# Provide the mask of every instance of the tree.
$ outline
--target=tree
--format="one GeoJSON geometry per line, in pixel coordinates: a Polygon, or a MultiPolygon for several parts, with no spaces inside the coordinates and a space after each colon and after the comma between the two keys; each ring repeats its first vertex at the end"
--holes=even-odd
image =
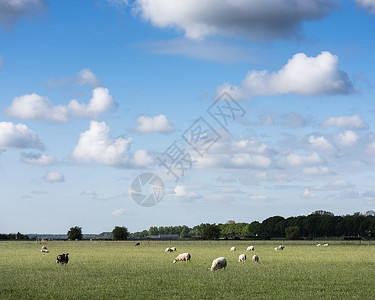
{"type": "Polygon", "coordinates": [[[220,235],[220,227],[217,225],[213,224],[211,225],[207,225],[203,230],[202,237],[205,239],[218,239],[220,235]]]}
{"type": "Polygon", "coordinates": [[[295,240],[299,238],[299,227],[297,226],[293,226],[285,228],[285,230],[286,238],[291,240],[295,240]]]}
{"type": "Polygon", "coordinates": [[[82,228],[77,226],[73,227],[71,227],[67,234],[68,235],[68,239],[73,240],[81,240],[82,238],[82,228]]]}
{"type": "Polygon", "coordinates": [[[129,234],[128,229],[126,227],[122,227],[116,226],[115,227],[112,232],[113,238],[113,240],[126,240],[129,234]]]}

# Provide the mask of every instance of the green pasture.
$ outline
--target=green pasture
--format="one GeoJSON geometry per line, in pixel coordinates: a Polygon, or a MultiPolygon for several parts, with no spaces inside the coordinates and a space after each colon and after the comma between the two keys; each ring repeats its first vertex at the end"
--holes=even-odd
{"type": "Polygon", "coordinates": [[[141,242],[141,246],[135,246],[132,241],[120,242],[80,241],[72,242],[48,241],[43,243],[31,242],[5,242],[0,242],[0,299],[375,299],[375,245],[367,243],[329,243],[329,247],[316,247],[316,243],[326,243],[326,241],[302,243],[284,242],[286,248],[282,251],[273,250],[282,242],[256,242],[234,241],[206,242],[197,241],[191,242],[178,241],[174,242],[141,242]],[[228,263],[227,269],[214,272],[209,270],[213,259],[224,255],[228,263]],[[70,262],[65,266],[56,265],[56,255],[69,252],[70,262]],[[188,251],[192,257],[191,262],[180,262],[173,264],[173,260],[178,254],[188,251]],[[255,251],[247,253],[247,262],[238,263],[238,257],[250,245],[255,245],[255,251]],[[177,247],[178,253],[164,253],[165,247],[177,247]],[[257,254],[261,261],[257,264],[251,263],[252,254],[257,254]],[[46,254],[40,251],[42,246],[47,246],[50,252],[46,254]],[[231,246],[238,247],[236,252],[229,252],[231,246]]]}

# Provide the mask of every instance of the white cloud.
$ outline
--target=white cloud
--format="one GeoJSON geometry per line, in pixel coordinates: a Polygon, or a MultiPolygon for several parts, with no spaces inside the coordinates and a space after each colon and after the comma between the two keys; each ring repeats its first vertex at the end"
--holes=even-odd
{"type": "Polygon", "coordinates": [[[36,133],[29,129],[26,125],[22,124],[15,124],[11,122],[0,122],[0,148],[5,149],[12,149],[10,148],[19,149],[23,149],[30,148],[43,150],[44,146],[40,137],[36,133]]]}
{"type": "Polygon", "coordinates": [[[251,200],[258,201],[263,201],[268,200],[268,197],[264,195],[255,194],[254,195],[250,195],[247,197],[251,200]]]}
{"type": "Polygon", "coordinates": [[[44,180],[51,183],[60,182],[64,182],[65,180],[65,179],[64,175],[58,172],[52,171],[49,172],[48,171],[44,178],[44,180]]]}
{"type": "Polygon", "coordinates": [[[197,166],[201,168],[209,168],[213,167],[228,168],[266,168],[271,167],[272,161],[268,156],[268,146],[254,139],[244,139],[236,141],[232,140],[230,136],[222,136],[222,139],[215,143],[205,155],[203,158],[197,156],[192,158],[197,162],[197,166]]]}
{"type": "Polygon", "coordinates": [[[153,162],[153,161],[152,157],[148,155],[147,151],[140,149],[142,150],[137,150],[134,154],[132,159],[130,160],[130,164],[136,166],[141,167],[145,167],[152,164],[153,162]]]}
{"type": "Polygon", "coordinates": [[[79,85],[83,85],[88,84],[95,87],[99,85],[99,81],[95,75],[90,69],[86,68],[83,68],[78,74],[76,80],[79,85]]]}
{"type": "Polygon", "coordinates": [[[95,87],[99,86],[100,82],[98,78],[96,76],[90,69],[86,68],[80,70],[76,76],[68,76],[56,79],[53,79],[48,82],[48,86],[54,87],[63,85],[67,84],[80,85],[85,85],[87,84],[93,87],[95,87]]]}
{"type": "Polygon", "coordinates": [[[310,135],[308,139],[309,144],[310,144],[312,149],[323,152],[330,153],[336,153],[337,151],[337,149],[323,136],[318,136],[310,135]]]}
{"type": "Polygon", "coordinates": [[[282,165],[292,167],[296,167],[312,165],[318,165],[322,163],[323,163],[323,159],[320,157],[318,153],[314,152],[309,155],[303,155],[292,153],[283,158],[279,159],[279,164],[282,165]]]}
{"type": "Polygon", "coordinates": [[[43,97],[36,94],[28,94],[14,98],[11,105],[4,111],[10,116],[23,119],[41,120],[55,122],[66,122],[70,116],[78,117],[95,118],[116,105],[113,98],[109,93],[108,89],[104,88],[95,88],[93,91],[92,97],[88,104],[80,103],[75,99],[70,101],[68,105],[62,105],[54,106],[47,97],[43,97]]]}
{"type": "Polygon", "coordinates": [[[366,123],[364,122],[363,121],[360,115],[357,114],[352,116],[347,116],[331,117],[324,121],[321,125],[323,127],[339,127],[351,129],[359,129],[366,128],[368,127],[366,123]]]}
{"type": "Polygon", "coordinates": [[[234,86],[227,83],[217,88],[217,95],[226,91],[236,99],[248,98],[255,95],[273,95],[292,94],[307,95],[311,96],[325,94],[331,95],[338,94],[349,94],[352,90],[352,84],[347,74],[339,69],[338,65],[339,61],[338,57],[325,50],[315,57],[309,57],[302,53],[295,54],[279,71],[270,73],[266,70],[260,71],[253,70],[248,73],[245,79],[241,82],[239,86],[234,86]]]}
{"type": "Polygon", "coordinates": [[[188,192],[185,186],[183,185],[177,185],[174,190],[175,194],[176,197],[191,198],[199,197],[198,196],[198,194],[193,192],[188,192]]]}
{"type": "Polygon", "coordinates": [[[125,214],[126,212],[126,210],[122,208],[118,208],[120,209],[115,209],[112,213],[113,216],[120,216],[125,214]]]}
{"type": "Polygon", "coordinates": [[[56,160],[54,156],[47,155],[38,153],[21,153],[21,160],[24,162],[29,164],[33,164],[43,166],[48,166],[52,165],[56,163],[56,160]]]}
{"type": "Polygon", "coordinates": [[[48,6],[48,0],[0,0],[0,25],[10,26],[14,24],[19,18],[24,17],[33,17],[45,10],[48,6]]]}
{"type": "Polygon", "coordinates": [[[110,94],[108,89],[99,87],[93,90],[92,98],[87,105],[83,103],[79,103],[78,101],[74,99],[70,101],[67,107],[69,112],[73,116],[83,118],[97,118],[101,114],[109,110],[115,106],[115,102],[113,98],[110,94]]]}
{"type": "Polygon", "coordinates": [[[303,168],[303,173],[307,175],[331,175],[332,173],[329,169],[328,167],[324,166],[320,166],[316,167],[307,167],[303,168]]]}
{"type": "Polygon", "coordinates": [[[55,106],[51,103],[47,97],[43,97],[35,93],[31,94],[28,94],[14,98],[11,105],[4,111],[9,115],[21,119],[25,119],[42,120],[56,122],[66,122],[68,115],[67,107],[61,105],[55,106]]]}
{"type": "Polygon", "coordinates": [[[355,3],[361,8],[369,11],[370,13],[375,15],[375,0],[355,0],[355,3]]]}
{"type": "Polygon", "coordinates": [[[305,1],[291,0],[263,0],[241,1],[215,0],[207,0],[203,1],[197,0],[137,0],[135,3],[135,11],[139,13],[143,19],[149,21],[155,26],[161,28],[167,28],[174,27],[184,30],[187,37],[195,39],[201,39],[209,35],[220,34],[231,36],[240,36],[252,39],[290,38],[292,36],[299,36],[302,22],[309,20],[318,20],[329,14],[333,9],[336,1],[328,0],[305,1]]]}
{"type": "Polygon", "coordinates": [[[341,190],[353,188],[356,186],[354,184],[345,180],[334,180],[322,186],[317,186],[313,189],[318,190],[341,190]]]}
{"type": "Polygon", "coordinates": [[[85,189],[82,193],[81,191],[81,195],[98,196],[97,195],[97,193],[90,189],[86,190],[85,189]]]}
{"type": "Polygon", "coordinates": [[[357,142],[359,138],[359,137],[354,131],[348,130],[335,136],[335,139],[338,144],[343,147],[349,147],[354,146],[357,142]]]}
{"type": "Polygon", "coordinates": [[[142,150],[137,151],[133,158],[130,157],[128,152],[132,141],[132,137],[124,138],[120,137],[116,138],[111,137],[110,132],[110,128],[103,122],[91,121],[89,129],[81,134],[78,142],[72,153],[72,156],[79,161],[87,163],[93,162],[105,165],[116,166],[134,165],[135,166],[144,166],[148,163],[152,163],[152,159],[148,156],[146,151],[142,150]]]}
{"type": "Polygon", "coordinates": [[[155,132],[168,133],[173,131],[174,130],[174,126],[170,123],[165,115],[161,114],[154,117],[152,117],[140,116],[137,120],[138,125],[137,130],[140,133],[151,133],[155,132]]]}
{"type": "Polygon", "coordinates": [[[317,195],[309,190],[309,189],[306,188],[303,192],[301,196],[301,197],[310,199],[318,197],[317,196],[317,195]]]}

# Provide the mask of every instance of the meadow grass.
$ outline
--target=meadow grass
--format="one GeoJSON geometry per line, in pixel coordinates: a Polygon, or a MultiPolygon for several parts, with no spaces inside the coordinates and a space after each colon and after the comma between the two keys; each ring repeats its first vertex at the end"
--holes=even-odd
{"type": "Polygon", "coordinates": [[[110,242],[88,241],[69,242],[49,241],[43,244],[31,242],[0,242],[0,299],[195,299],[357,299],[375,299],[375,245],[334,243],[328,247],[315,247],[318,242],[310,243],[286,243],[286,247],[282,252],[273,249],[280,244],[273,242],[249,242],[239,241],[217,242],[141,242],[141,246],[134,246],[134,242],[110,242]],[[213,259],[224,255],[229,263],[227,269],[214,272],[209,270],[213,259]],[[193,256],[191,262],[179,262],[172,264],[173,260],[179,253],[188,252],[193,256]],[[56,264],[56,255],[70,252],[68,265],[62,266],[56,264]],[[250,245],[255,245],[255,252],[247,252],[247,262],[238,263],[238,257],[250,245]],[[164,253],[165,247],[177,246],[178,253],[164,253]],[[257,265],[250,261],[253,254],[259,255],[260,261],[257,265]],[[46,245],[51,253],[45,254],[40,251],[42,245],[46,245]],[[237,252],[228,252],[231,246],[237,246],[237,252]]]}

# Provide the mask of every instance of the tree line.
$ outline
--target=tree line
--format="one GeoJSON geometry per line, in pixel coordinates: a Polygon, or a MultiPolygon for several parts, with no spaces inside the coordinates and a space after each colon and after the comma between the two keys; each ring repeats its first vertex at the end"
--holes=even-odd
{"type": "MultiPolygon", "coordinates": [[[[129,237],[133,239],[144,239],[151,235],[155,236],[173,234],[177,235],[181,238],[223,239],[239,239],[243,238],[260,239],[281,238],[294,239],[324,237],[343,237],[352,239],[357,238],[371,238],[375,236],[375,211],[368,211],[363,214],[358,212],[351,215],[337,216],[328,211],[318,210],[306,216],[304,215],[285,218],[281,216],[273,216],[266,219],[261,222],[257,221],[237,223],[231,219],[224,224],[216,224],[202,223],[191,228],[185,225],[179,226],[162,226],[158,227],[154,226],[139,232],[130,233],[126,227],[117,226],[110,232],[104,232],[98,235],[93,235],[93,238],[119,240],[125,240],[129,237]]],[[[67,236],[69,240],[79,240],[83,239],[82,228],[78,226],[74,226],[69,229],[67,236]]],[[[17,234],[0,234],[0,240],[27,240],[31,238],[18,232],[17,234]]]]}
{"type": "Polygon", "coordinates": [[[304,215],[285,218],[281,216],[273,216],[268,218],[261,222],[255,221],[248,223],[244,222],[240,223],[230,220],[224,224],[216,224],[202,223],[191,228],[187,226],[171,226],[151,227],[147,230],[130,234],[130,238],[147,238],[148,235],[173,234],[177,234],[182,238],[191,238],[198,237],[206,239],[225,238],[231,239],[242,238],[286,238],[290,239],[324,237],[371,237],[375,236],[375,212],[369,211],[363,214],[357,212],[352,215],[336,216],[330,212],[319,210],[306,216],[304,215]]]}

